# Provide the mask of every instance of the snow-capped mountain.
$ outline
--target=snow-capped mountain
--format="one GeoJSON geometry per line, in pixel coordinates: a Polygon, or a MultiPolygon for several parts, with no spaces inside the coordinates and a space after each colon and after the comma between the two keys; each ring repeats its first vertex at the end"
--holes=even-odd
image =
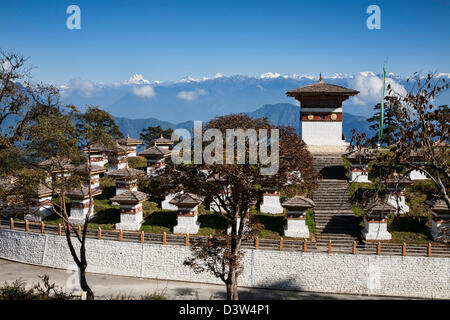
{"type": "MultiPolygon", "coordinates": [[[[284,75],[274,72],[269,72],[256,76],[247,76],[239,75],[225,76],[220,73],[210,77],[195,78],[191,77],[185,77],[177,81],[162,82],[155,80],[149,80],[140,74],[135,74],[122,83],[104,84],[81,79],[73,79],[59,86],[64,102],[73,104],[79,107],[86,105],[98,105],[110,112],[117,117],[123,117],[132,119],[153,117],[165,121],[175,123],[190,120],[208,120],[219,115],[243,112],[251,112],[266,104],[288,103],[295,104],[295,100],[285,95],[287,91],[319,81],[317,75],[292,74],[284,75]]],[[[344,102],[344,111],[355,115],[368,116],[372,114],[373,106],[381,100],[382,76],[371,72],[360,72],[355,75],[341,74],[323,75],[324,82],[340,85],[360,91],[358,95],[344,102]]],[[[392,86],[397,93],[404,94],[412,84],[404,77],[389,73],[386,77],[386,82],[392,86]]],[[[449,74],[440,73],[440,76],[448,78],[449,74]]]]}

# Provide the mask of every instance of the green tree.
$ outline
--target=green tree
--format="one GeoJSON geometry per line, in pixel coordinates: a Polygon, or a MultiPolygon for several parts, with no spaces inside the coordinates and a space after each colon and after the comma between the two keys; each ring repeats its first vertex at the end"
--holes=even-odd
{"type": "Polygon", "coordinates": [[[113,119],[108,113],[96,107],[88,107],[85,112],[81,114],[73,105],[62,109],[54,108],[53,112],[39,118],[26,128],[25,141],[21,144],[23,168],[15,173],[19,176],[18,188],[21,193],[25,203],[39,185],[43,185],[52,190],[53,198],[59,199],[58,203],[52,202],[53,210],[62,220],[69,250],[80,272],[80,286],[87,294],[88,299],[94,299],[94,294],[87,282],[86,275],[87,262],[86,253],[86,237],[89,218],[93,213],[94,203],[91,185],[92,175],[92,166],[90,160],[90,152],[92,145],[101,144],[105,146],[112,146],[117,138],[121,136],[113,119]],[[67,207],[68,193],[81,188],[86,179],[89,199],[89,209],[80,233],[76,232],[77,226],[72,224],[69,219],[69,211],[67,207]],[[78,240],[78,247],[73,243],[72,237],[78,240]],[[83,154],[84,149],[87,153],[87,157],[83,154]]]}
{"type": "Polygon", "coordinates": [[[154,127],[150,126],[148,127],[143,129],[141,133],[140,132],[140,137],[143,141],[146,146],[149,147],[153,145],[154,141],[162,136],[166,138],[170,139],[173,132],[173,129],[169,128],[165,130],[158,126],[154,127]]]}
{"type": "MultiPolygon", "coordinates": [[[[397,124],[396,119],[398,116],[399,109],[393,106],[387,102],[384,107],[383,128],[383,133],[381,141],[380,140],[381,145],[391,145],[394,141],[394,135],[395,131],[399,129],[399,125],[397,124]]],[[[378,136],[380,117],[380,112],[381,104],[379,103],[374,106],[375,112],[373,116],[366,121],[371,125],[369,127],[376,133],[373,137],[369,139],[369,143],[375,146],[378,142],[378,136]]]]}
{"type": "MultiPolygon", "coordinates": [[[[267,119],[252,119],[245,115],[239,114],[219,117],[212,120],[205,126],[203,130],[212,129],[222,137],[223,145],[222,152],[218,149],[212,152],[207,142],[203,146],[203,151],[225,159],[232,153],[234,161],[229,161],[225,164],[216,163],[212,164],[175,164],[169,161],[164,171],[160,176],[160,185],[178,186],[182,185],[185,191],[214,201],[224,212],[215,209],[227,222],[231,227],[231,232],[225,241],[214,237],[207,242],[198,241],[191,244],[192,256],[185,261],[185,265],[190,267],[196,272],[209,272],[223,281],[226,286],[227,298],[233,300],[238,299],[238,278],[243,269],[242,263],[243,253],[241,249],[243,241],[253,237],[259,229],[258,223],[249,214],[249,210],[259,198],[261,187],[273,187],[283,191],[289,185],[299,193],[303,194],[314,188],[317,176],[312,166],[312,157],[292,127],[275,127],[270,125],[267,119]],[[268,165],[261,163],[261,159],[255,163],[245,160],[249,155],[249,151],[255,144],[260,148],[267,143],[271,146],[271,153],[275,152],[272,146],[272,138],[275,131],[279,133],[279,151],[275,161],[279,169],[275,174],[261,175],[262,168],[267,169],[268,165]],[[259,139],[247,137],[230,140],[226,132],[231,128],[238,128],[247,133],[249,129],[260,130],[267,130],[267,137],[259,139]],[[231,152],[226,149],[227,139],[233,148],[231,152]],[[237,158],[244,153],[244,163],[238,162],[237,158]]],[[[221,145],[220,139],[217,144],[221,145]]]]}
{"type": "MultiPolygon", "coordinates": [[[[450,154],[449,143],[450,113],[447,105],[436,107],[435,103],[439,95],[449,89],[449,84],[445,78],[437,77],[433,74],[423,76],[415,72],[412,87],[406,95],[401,95],[395,92],[388,86],[389,95],[385,98],[389,104],[399,111],[394,113],[393,120],[397,129],[393,134],[393,142],[388,152],[380,152],[374,164],[378,167],[379,178],[383,183],[399,166],[403,167],[405,175],[414,170],[418,170],[422,172],[432,181],[436,188],[438,197],[442,198],[450,208],[450,200],[449,191],[450,181],[449,158],[450,154]]],[[[352,140],[356,142],[358,149],[368,145],[364,133],[354,132],[352,140]]]]}
{"type": "Polygon", "coordinates": [[[22,140],[27,125],[42,115],[49,113],[53,108],[59,104],[59,90],[55,87],[39,83],[34,85],[31,81],[31,73],[32,67],[27,64],[28,59],[22,55],[12,51],[8,52],[0,50],[0,169],[2,173],[7,173],[14,168],[17,155],[17,151],[14,146],[18,142],[22,140]]]}

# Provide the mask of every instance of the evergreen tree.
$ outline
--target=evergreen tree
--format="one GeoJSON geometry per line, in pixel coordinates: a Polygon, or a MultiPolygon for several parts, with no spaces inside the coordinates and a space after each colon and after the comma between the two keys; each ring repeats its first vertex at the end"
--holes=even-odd
{"type": "MultiPolygon", "coordinates": [[[[394,139],[394,134],[399,128],[396,119],[395,121],[398,111],[399,110],[386,102],[384,106],[383,132],[382,137],[380,143],[385,145],[389,145],[393,143],[394,139]]],[[[375,131],[375,135],[367,141],[371,144],[375,146],[378,142],[378,136],[380,117],[380,113],[381,103],[377,103],[374,107],[375,112],[373,116],[367,119],[367,122],[370,123],[370,129],[375,131]]]]}
{"type": "Polygon", "coordinates": [[[140,132],[140,137],[144,142],[147,147],[153,146],[152,145],[154,141],[162,136],[166,138],[170,139],[173,132],[173,129],[169,128],[165,130],[158,126],[154,127],[150,126],[148,127],[143,129],[141,133],[140,132]]]}

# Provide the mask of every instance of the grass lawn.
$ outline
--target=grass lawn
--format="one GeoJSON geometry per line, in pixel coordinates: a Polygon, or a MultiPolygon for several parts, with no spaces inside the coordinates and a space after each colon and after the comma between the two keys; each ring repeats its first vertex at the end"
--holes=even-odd
{"type": "MultiPolygon", "coordinates": [[[[120,222],[120,207],[117,205],[113,205],[109,199],[115,195],[115,187],[110,184],[110,180],[102,179],[103,193],[94,199],[94,208],[96,213],[89,223],[89,228],[97,229],[99,226],[104,230],[114,230],[116,223],[120,222]]],[[[177,222],[177,211],[171,211],[163,210],[154,202],[147,201],[143,202],[144,220],[141,230],[150,233],[163,233],[172,234],[172,231],[177,222]]],[[[263,228],[259,231],[258,236],[263,239],[278,239],[282,237],[286,239],[292,239],[288,237],[284,237],[284,226],[286,222],[285,214],[269,214],[261,213],[252,207],[250,214],[255,217],[257,222],[262,224],[263,228]]],[[[200,229],[198,234],[206,236],[210,235],[223,236],[226,234],[227,223],[224,217],[220,214],[205,210],[204,205],[199,205],[199,215],[200,229]]],[[[308,210],[306,221],[312,235],[315,231],[314,214],[312,210],[308,210]]],[[[55,214],[45,219],[45,223],[55,225],[63,222],[60,217],[55,214]]],[[[23,213],[22,216],[16,216],[16,220],[23,220],[23,213]]]]}
{"type": "MultiPolygon", "coordinates": [[[[406,192],[407,195],[406,202],[410,209],[408,214],[397,217],[393,214],[388,214],[388,230],[392,236],[392,240],[387,242],[404,243],[433,243],[430,230],[431,226],[431,214],[424,204],[425,200],[433,195],[436,191],[434,186],[431,181],[425,180],[423,181],[416,181],[411,185],[407,187],[406,192]]],[[[360,200],[362,195],[363,191],[374,188],[372,184],[364,183],[351,183],[349,186],[349,191],[353,200],[360,200]]],[[[353,203],[352,207],[360,228],[364,227],[364,210],[355,203],[353,203]]]]}

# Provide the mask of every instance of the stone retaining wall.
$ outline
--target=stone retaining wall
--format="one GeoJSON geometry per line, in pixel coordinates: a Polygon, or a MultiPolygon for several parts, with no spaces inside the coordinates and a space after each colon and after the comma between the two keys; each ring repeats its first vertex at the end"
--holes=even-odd
{"type": "MultiPolygon", "coordinates": [[[[338,254],[246,249],[244,259],[244,272],[239,278],[239,286],[337,293],[450,299],[450,258],[438,257],[389,256],[338,254]]],[[[88,272],[159,279],[223,284],[210,274],[196,274],[189,268],[183,266],[183,261],[190,255],[189,247],[158,244],[123,242],[105,240],[87,239],[88,272]]],[[[0,229],[0,257],[20,262],[64,269],[74,269],[74,264],[64,236],[28,233],[14,230],[0,229]]]]}

